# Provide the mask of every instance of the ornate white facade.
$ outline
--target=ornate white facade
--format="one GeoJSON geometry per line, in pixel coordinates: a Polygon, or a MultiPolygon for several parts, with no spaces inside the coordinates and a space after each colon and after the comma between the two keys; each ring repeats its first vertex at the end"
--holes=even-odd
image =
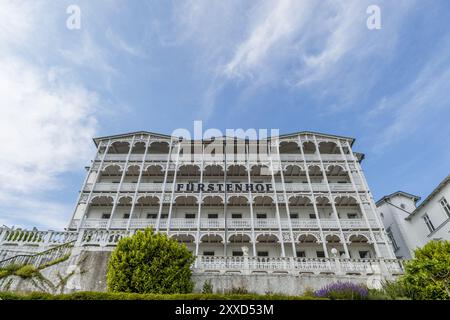
{"type": "Polygon", "coordinates": [[[204,141],[181,140],[173,137],[145,132],[137,132],[94,139],[98,150],[86,177],[69,230],[91,232],[95,230],[133,230],[151,226],[155,231],[163,232],[183,243],[197,256],[241,256],[248,247],[248,257],[287,257],[328,258],[336,255],[346,259],[395,258],[377,211],[360,165],[363,156],[351,150],[354,139],[309,132],[303,132],[257,141],[224,138],[204,141]],[[267,154],[264,158],[252,152],[258,144],[260,153],[267,154]],[[212,143],[218,146],[211,155],[212,143]]]}
{"type": "MultiPolygon", "coordinates": [[[[403,272],[402,262],[396,259],[388,237],[384,229],[360,165],[364,155],[352,151],[353,138],[309,132],[302,132],[258,140],[223,138],[195,141],[147,132],[137,132],[121,135],[96,138],[97,153],[88,170],[73,215],[66,231],[47,231],[0,228],[0,266],[22,262],[39,265],[43,262],[65,254],[73,247],[74,262],[82,251],[98,254],[99,264],[106,263],[101,259],[103,251],[111,251],[121,238],[134,234],[136,230],[151,227],[156,231],[165,233],[183,243],[196,255],[193,272],[201,277],[210,273],[247,275],[264,273],[274,275],[281,273],[297,277],[303,274],[316,274],[320,285],[323,273],[330,282],[335,277],[359,277],[379,286],[381,279],[389,279],[403,272]]],[[[91,290],[93,283],[86,280],[84,290],[91,290]]]]}

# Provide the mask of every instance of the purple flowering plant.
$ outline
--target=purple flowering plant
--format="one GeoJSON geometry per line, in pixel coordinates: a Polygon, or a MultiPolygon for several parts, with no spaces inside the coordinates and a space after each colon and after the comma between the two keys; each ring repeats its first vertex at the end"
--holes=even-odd
{"type": "Polygon", "coordinates": [[[334,299],[355,300],[361,300],[368,299],[369,291],[364,285],[347,282],[337,282],[328,285],[314,292],[314,296],[324,298],[334,299]]]}

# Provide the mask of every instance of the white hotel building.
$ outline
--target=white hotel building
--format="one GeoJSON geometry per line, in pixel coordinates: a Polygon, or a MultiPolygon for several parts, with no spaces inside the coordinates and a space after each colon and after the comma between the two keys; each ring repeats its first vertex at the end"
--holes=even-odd
{"type": "Polygon", "coordinates": [[[221,137],[217,139],[194,141],[144,131],[93,139],[98,150],[87,174],[68,230],[82,234],[78,242],[84,245],[101,240],[107,244],[116,242],[114,235],[120,236],[147,227],[165,233],[183,243],[198,257],[196,264],[224,266],[236,257],[245,256],[256,261],[309,260],[336,258],[340,260],[383,259],[396,259],[361,168],[363,154],[352,151],[353,138],[310,132],[300,132],[259,140],[247,140],[221,137]]]}

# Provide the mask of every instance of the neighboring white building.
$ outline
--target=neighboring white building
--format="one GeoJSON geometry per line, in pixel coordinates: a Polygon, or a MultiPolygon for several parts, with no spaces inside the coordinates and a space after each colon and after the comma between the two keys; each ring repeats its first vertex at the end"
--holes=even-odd
{"type": "Polygon", "coordinates": [[[417,206],[420,197],[399,191],[383,197],[377,203],[378,210],[386,229],[387,233],[391,240],[395,254],[398,258],[409,259],[413,257],[415,249],[423,246],[431,240],[450,240],[450,175],[448,175],[432,192],[426,199],[417,206]]]}

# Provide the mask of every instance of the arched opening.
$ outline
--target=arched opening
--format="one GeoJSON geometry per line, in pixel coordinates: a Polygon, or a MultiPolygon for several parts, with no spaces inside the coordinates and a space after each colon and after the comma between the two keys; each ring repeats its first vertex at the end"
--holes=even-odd
{"type": "Polygon", "coordinates": [[[325,237],[326,242],[330,244],[336,244],[341,242],[341,240],[339,236],[334,234],[330,234],[325,237]]]}
{"type": "Polygon", "coordinates": [[[183,165],[179,167],[178,172],[178,176],[181,178],[186,178],[190,177],[191,178],[193,177],[195,181],[199,179],[200,177],[200,170],[199,166],[195,165],[187,164],[189,165],[183,165]]]}
{"type": "Polygon", "coordinates": [[[227,177],[243,177],[247,176],[247,171],[245,166],[243,165],[230,165],[228,168],[227,173],[227,177]]]}
{"type": "Polygon", "coordinates": [[[222,166],[220,165],[207,165],[204,169],[204,176],[213,177],[218,177],[223,178],[224,176],[224,171],[222,166]]]}
{"type": "Polygon", "coordinates": [[[319,150],[320,154],[339,154],[340,152],[340,151],[336,143],[334,142],[329,141],[319,142],[319,150]]]}
{"type": "Polygon", "coordinates": [[[147,219],[156,220],[159,210],[160,203],[158,197],[154,196],[146,195],[148,196],[142,196],[137,199],[136,205],[134,209],[133,215],[133,219],[147,219]]]}
{"type": "Polygon", "coordinates": [[[314,143],[310,141],[306,141],[308,142],[303,142],[303,153],[306,154],[315,154],[316,152],[316,147],[314,143]]]}
{"type": "Polygon", "coordinates": [[[116,141],[111,144],[108,149],[108,154],[128,154],[130,149],[130,143],[126,141],[116,141]]]}
{"type": "Polygon", "coordinates": [[[189,234],[176,234],[171,236],[171,238],[172,238],[180,243],[191,244],[195,243],[195,238],[193,235],[189,234]]]}
{"type": "Polygon", "coordinates": [[[89,208],[87,215],[87,219],[109,219],[111,216],[111,214],[113,206],[113,197],[109,196],[95,196],[91,199],[90,203],[89,208]]]}
{"type": "Polygon", "coordinates": [[[169,152],[169,142],[165,141],[159,141],[157,142],[152,142],[149,147],[148,152],[148,154],[153,155],[162,154],[167,155],[169,152]]]}
{"type": "Polygon", "coordinates": [[[234,244],[249,243],[251,240],[249,236],[245,234],[234,234],[229,236],[228,242],[234,244]]]}
{"type": "Polygon", "coordinates": [[[142,141],[140,141],[135,143],[132,149],[132,154],[144,154],[146,149],[146,143],[142,141]]]}
{"type": "Polygon", "coordinates": [[[206,234],[208,235],[203,235],[201,238],[201,242],[204,243],[222,243],[223,241],[223,237],[217,234],[206,234]]]}
{"type": "Polygon", "coordinates": [[[101,183],[120,183],[120,181],[122,174],[122,169],[119,165],[115,164],[109,164],[104,167],[100,172],[100,176],[98,182],[101,183]]]}
{"type": "Polygon", "coordinates": [[[278,237],[276,235],[272,234],[261,234],[257,236],[256,241],[259,243],[278,243],[279,241],[278,237]]]}
{"type": "Polygon", "coordinates": [[[296,155],[301,154],[301,152],[299,146],[297,142],[287,141],[283,141],[285,142],[281,142],[279,146],[279,150],[280,154],[291,154],[296,155]]]}

